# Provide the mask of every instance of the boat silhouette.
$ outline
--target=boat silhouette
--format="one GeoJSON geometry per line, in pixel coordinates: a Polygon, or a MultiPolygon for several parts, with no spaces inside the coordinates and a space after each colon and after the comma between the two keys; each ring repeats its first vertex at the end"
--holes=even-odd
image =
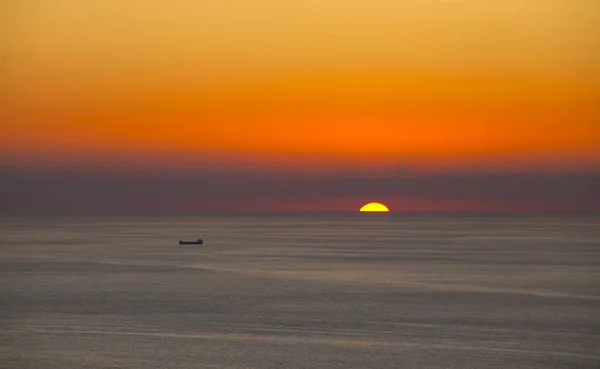
{"type": "Polygon", "coordinates": [[[181,245],[199,245],[203,244],[203,240],[202,239],[198,239],[195,241],[184,241],[180,240],[179,243],[181,245]]]}

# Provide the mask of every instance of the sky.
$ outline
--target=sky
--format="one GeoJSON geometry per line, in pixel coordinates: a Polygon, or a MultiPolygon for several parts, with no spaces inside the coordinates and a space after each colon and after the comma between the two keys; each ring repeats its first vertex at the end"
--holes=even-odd
{"type": "Polygon", "coordinates": [[[6,0],[0,3],[0,136],[0,214],[165,214],[209,211],[268,210],[352,211],[369,201],[379,201],[398,211],[600,211],[600,198],[592,188],[600,188],[600,14],[600,3],[594,0],[367,0],[228,0],[210,1],[176,0],[6,0]]]}

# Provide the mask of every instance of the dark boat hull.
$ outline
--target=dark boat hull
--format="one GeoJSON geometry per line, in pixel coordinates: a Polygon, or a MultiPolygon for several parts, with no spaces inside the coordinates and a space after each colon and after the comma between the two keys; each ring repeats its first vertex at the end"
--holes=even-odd
{"type": "Polygon", "coordinates": [[[182,245],[199,245],[203,244],[203,241],[201,240],[197,241],[179,241],[179,244],[182,245]]]}

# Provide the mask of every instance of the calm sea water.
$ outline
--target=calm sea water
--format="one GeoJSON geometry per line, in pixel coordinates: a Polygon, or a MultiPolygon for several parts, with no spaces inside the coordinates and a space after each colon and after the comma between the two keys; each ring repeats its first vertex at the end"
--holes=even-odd
{"type": "Polygon", "coordinates": [[[506,216],[445,214],[274,214],[270,215],[220,215],[173,218],[3,218],[0,227],[0,367],[7,368],[600,368],[600,218],[596,216],[506,216]],[[203,246],[179,246],[177,240],[203,238],[203,246]]]}

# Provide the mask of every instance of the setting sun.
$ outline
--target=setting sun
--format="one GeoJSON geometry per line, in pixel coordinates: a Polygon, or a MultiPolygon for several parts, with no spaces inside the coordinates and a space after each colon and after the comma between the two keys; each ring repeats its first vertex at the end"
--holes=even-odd
{"type": "Polygon", "coordinates": [[[384,205],[380,203],[376,202],[372,202],[367,204],[366,204],[360,208],[360,212],[389,212],[389,209],[384,205]]]}

